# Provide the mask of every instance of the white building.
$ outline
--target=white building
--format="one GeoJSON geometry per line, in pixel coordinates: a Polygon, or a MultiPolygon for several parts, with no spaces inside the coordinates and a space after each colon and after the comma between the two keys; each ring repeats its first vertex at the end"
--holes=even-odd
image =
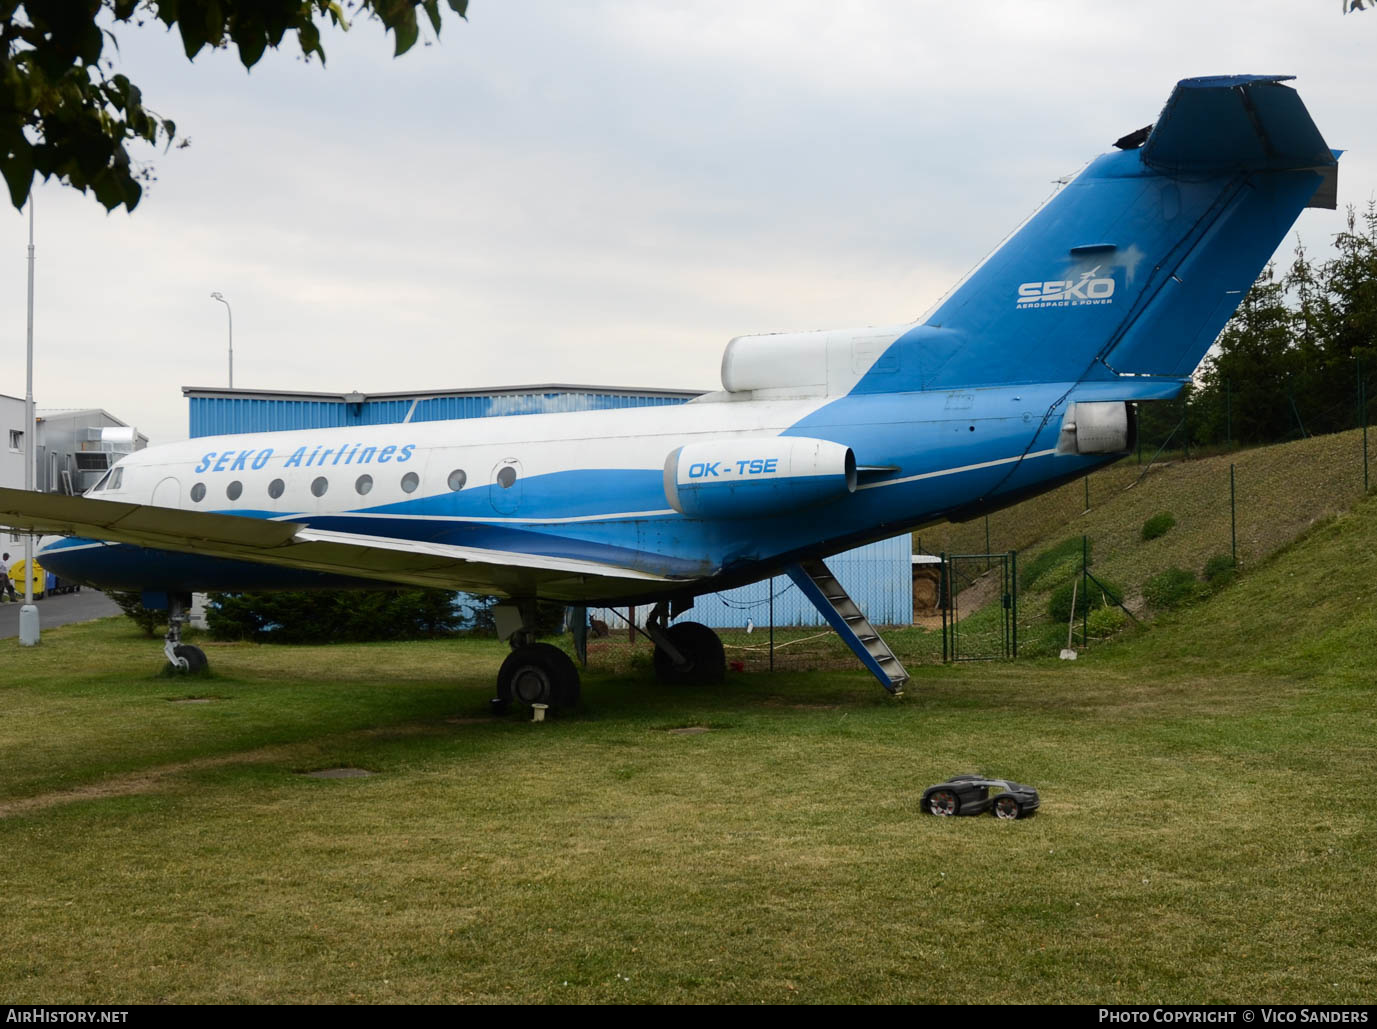
{"type": "MultiPolygon", "coordinates": [[[[55,410],[41,409],[37,418],[37,459],[35,484],[38,491],[80,494],[92,485],[122,456],[147,446],[148,438],[103,409],[55,410]]],[[[25,464],[30,452],[30,431],[25,422],[25,404],[22,399],[0,394],[0,487],[23,488],[25,484],[25,464]]]]}

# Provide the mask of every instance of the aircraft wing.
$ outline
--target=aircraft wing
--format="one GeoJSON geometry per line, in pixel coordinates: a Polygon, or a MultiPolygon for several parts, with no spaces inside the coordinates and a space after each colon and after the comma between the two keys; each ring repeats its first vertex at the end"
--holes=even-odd
{"type": "Polygon", "coordinates": [[[672,580],[655,574],[582,560],[323,530],[298,523],[167,508],[82,497],[0,488],[0,524],[35,533],[75,536],[160,549],[314,571],[404,585],[576,600],[598,593],[616,595],[650,592],[672,580]]]}

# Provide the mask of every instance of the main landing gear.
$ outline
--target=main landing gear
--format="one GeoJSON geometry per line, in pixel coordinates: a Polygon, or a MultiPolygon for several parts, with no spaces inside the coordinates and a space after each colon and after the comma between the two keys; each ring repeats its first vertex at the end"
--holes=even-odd
{"type": "Polygon", "coordinates": [[[175,674],[199,674],[208,671],[208,661],[204,652],[197,646],[181,643],[182,624],[188,619],[191,605],[190,593],[168,593],[169,628],[165,638],[164,652],[169,663],[170,670],[175,674]]]}
{"type": "Polygon", "coordinates": [[[495,713],[504,713],[514,700],[529,707],[540,704],[555,710],[570,710],[578,705],[581,694],[580,679],[577,667],[565,652],[552,645],[535,641],[532,628],[535,618],[534,603],[524,601],[513,604],[499,605],[494,609],[499,638],[508,639],[512,652],[504,661],[498,673],[496,695],[490,703],[495,713]]]}
{"type": "MultiPolygon", "coordinates": [[[[525,706],[545,705],[554,710],[571,710],[579,704],[581,693],[579,672],[572,659],[559,647],[534,641],[535,602],[519,601],[493,608],[499,638],[509,641],[511,651],[498,672],[496,695],[491,702],[493,713],[505,713],[514,701],[525,706]]],[[[703,624],[685,621],[670,625],[671,609],[666,601],[653,607],[644,630],[655,644],[653,662],[657,680],[668,685],[692,685],[721,683],[725,677],[726,664],[724,648],[716,633],[703,624]]]]}
{"type": "Polygon", "coordinates": [[[656,644],[653,660],[656,677],[662,683],[670,685],[703,685],[723,682],[725,676],[725,653],[720,638],[712,629],[700,623],[687,621],[669,625],[670,610],[667,603],[661,602],[653,608],[647,620],[646,632],[656,644]]]}

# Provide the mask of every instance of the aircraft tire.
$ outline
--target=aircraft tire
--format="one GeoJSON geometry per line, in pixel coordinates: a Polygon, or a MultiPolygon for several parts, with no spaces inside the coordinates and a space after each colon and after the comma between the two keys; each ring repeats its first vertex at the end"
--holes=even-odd
{"type": "Polygon", "coordinates": [[[208,660],[204,652],[197,646],[183,644],[174,647],[174,655],[188,663],[184,670],[178,665],[173,665],[174,670],[190,674],[201,674],[208,670],[208,660]]]}
{"type": "Polygon", "coordinates": [[[558,710],[568,710],[576,707],[582,697],[579,673],[571,658],[562,650],[550,644],[536,643],[516,649],[508,656],[499,670],[497,684],[497,701],[504,703],[515,701],[528,705],[542,703],[558,710]]]}
{"type": "Polygon", "coordinates": [[[675,647],[679,649],[688,662],[685,666],[677,666],[666,652],[657,646],[654,653],[653,661],[657,680],[667,685],[703,685],[723,682],[725,675],[725,652],[720,639],[715,631],[703,624],[691,621],[678,623],[669,627],[667,632],[675,647]]]}

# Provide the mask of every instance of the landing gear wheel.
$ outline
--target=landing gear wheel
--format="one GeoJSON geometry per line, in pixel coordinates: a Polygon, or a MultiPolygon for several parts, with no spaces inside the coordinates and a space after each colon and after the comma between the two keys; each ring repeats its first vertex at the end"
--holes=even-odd
{"type": "Polygon", "coordinates": [[[1022,811],[1018,802],[1014,797],[1007,794],[1003,794],[994,799],[992,806],[992,814],[999,819],[1013,820],[1022,817],[1022,811]]]}
{"type": "Polygon", "coordinates": [[[959,811],[959,801],[954,791],[943,789],[932,793],[928,799],[928,807],[931,814],[938,816],[955,816],[959,811]]]}
{"type": "Polygon", "coordinates": [[[173,671],[180,674],[188,674],[192,675],[204,673],[208,668],[208,659],[201,649],[192,645],[180,644],[173,649],[177,660],[172,666],[173,671]]]}
{"type": "Polygon", "coordinates": [[[725,653],[720,638],[711,628],[697,622],[681,622],[667,628],[666,633],[685,659],[685,665],[676,665],[667,652],[657,646],[654,652],[653,660],[656,677],[660,682],[671,685],[697,685],[723,682],[725,675],[725,653]]]}
{"type": "Polygon", "coordinates": [[[502,710],[513,700],[527,705],[545,704],[558,710],[568,710],[578,706],[581,694],[579,673],[571,658],[559,648],[549,644],[536,643],[517,648],[505,660],[498,673],[497,692],[494,708],[502,710]]]}

